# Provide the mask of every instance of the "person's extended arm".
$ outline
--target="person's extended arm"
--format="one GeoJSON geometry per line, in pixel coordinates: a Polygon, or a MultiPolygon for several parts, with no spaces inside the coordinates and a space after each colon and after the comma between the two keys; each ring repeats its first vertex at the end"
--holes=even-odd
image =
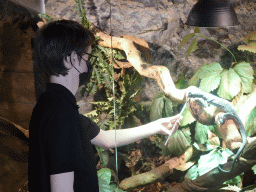
{"type": "MultiPolygon", "coordinates": [[[[109,131],[100,130],[100,132],[95,138],[91,140],[92,144],[93,144],[100,147],[104,149],[108,149],[116,147],[115,146],[115,141],[117,146],[118,147],[123,146],[140,140],[155,134],[162,134],[167,135],[170,133],[168,129],[173,128],[174,123],[177,119],[181,122],[181,118],[180,114],[175,116],[166,118],[159,119],[150,123],[133,128],[124,129],[115,131],[116,130],[107,130],[109,131]],[[116,137],[115,135],[116,132],[116,137]]],[[[176,126],[180,126],[178,122],[176,126]]]]}
{"type": "Polygon", "coordinates": [[[74,174],[74,172],[65,172],[67,173],[63,173],[50,175],[50,178],[51,192],[73,192],[74,174]]]}

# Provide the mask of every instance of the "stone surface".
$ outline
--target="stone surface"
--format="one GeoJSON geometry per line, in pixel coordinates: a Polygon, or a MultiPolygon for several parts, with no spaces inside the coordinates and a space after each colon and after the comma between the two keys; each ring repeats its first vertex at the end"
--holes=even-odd
{"type": "MultiPolygon", "coordinates": [[[[199,39],[199,49],[188,57],[186,54],[189,44],[179,49],[178,48],[181,40],[188,34],[194,31],[194,27],[185,25],[186,19],[191,8],[197,2],[194,0],[189,0],[185,1],[181,0],[125,0],[122,1],[116,0],[107,1],[103,0],[91,0],[85,2],[87,10],[87,18],[102,30],[107,33],[111,33],[115,36],[122,35],[132,35],[146,40],[150,45],[150,49],[152,56],[152,60],[151,64],[156,65],[164,65],[169,68],[175,82],[183,73],[187,79],[191,78],[195,70],[203,63],[219,62],[225,64],[228,60],[229,64],[233,61],[231,55],[216,43],[202,38],[199,39]]],[[[232,1],[240,23],[242,24],[236,27],[222,28],[201,28],[202,34],[213,38],[237,53],[237,56],[244,57],[245,53],[237,52],[237,46],[241,44],[241,40],[248,34],[256,30],[256,22],[255,18],[256,10],[256,2],[245,0],[241,2],[236,1],[232,1]]],[[[50,0],[46,5],[46,10],[53,15],[59,18],[71,19],[79,21],[74,8],[74,2],[71,0],[55,1],[57,0],[50,0]],[[74,14],[69,13],[71,9],[74,14]]],[[[148,83],[150,88],[144,90],[144,99],[152,99],[155,91],[159,89],[155,82],[151,80],[144,80],[142,86],[146,88],[148,83]]]]}

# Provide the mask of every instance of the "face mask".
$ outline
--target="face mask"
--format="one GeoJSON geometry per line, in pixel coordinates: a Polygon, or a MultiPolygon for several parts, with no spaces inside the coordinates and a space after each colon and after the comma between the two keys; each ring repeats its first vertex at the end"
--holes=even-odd
{"type": "Polygon", "coordinates": [[[79,87],[83,85],[87,86],[87,85],[91,78],[92,72],[92,67],[89,61],[87,61],[87,63],[88,71],[86,72],[81,73],[79,72],[80,73],[79,76],[79,87]]]}

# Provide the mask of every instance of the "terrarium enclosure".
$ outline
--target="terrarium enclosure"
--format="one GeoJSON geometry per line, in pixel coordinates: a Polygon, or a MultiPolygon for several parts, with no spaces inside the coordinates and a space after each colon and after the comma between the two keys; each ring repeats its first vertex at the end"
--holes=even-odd
{"type": "Polygon", "coordinates": [[[185,24],[190,11],[197,1],[189,0],[45,0],[45,14],[39,14],[31,9],[8,0],[0,0],[0,147],[0,191],[27,191],[27,176],[29,145],[29,120],[39,95],[45,90],[48,77],[37,67],[37,63],[32,61],[32,45],[35,32],[46,23],[61,19],[74,20],[91,30],[97,38],[92,47],[92,54],[97,56],[91,81],[87,86],[80,87],[76,95],[80,113],[91,118],[102,130],[124,129],[141,125],[180,113],[186,103],[183,114],[183,118],[179,128],[169,139],[165,146],[168,136],[156,135],[117,149],[106,150],[96,147],[95,153],[100,187],[101,192],[116,191],[150,192],[165,191],[194,191],[256,191],[256,185],[256,142],[256,84],[256,0],[231,1],[240,24],[232,27],[203,27],[189,26],[185,24]],[[205,97],[188,97],[189,92],[193,93],[199,90],[224,99],[235,108],[236,114],[222,122],[222,113],[227,109],[220,104],[206,101],[205,97]],[[218,165],[223,164],[224,169],[230,170],[235,155],[242,144],[241,127],[244,127],[247,137],[246,145],[231,172],[227,173],[219,171],[218,165]]]}

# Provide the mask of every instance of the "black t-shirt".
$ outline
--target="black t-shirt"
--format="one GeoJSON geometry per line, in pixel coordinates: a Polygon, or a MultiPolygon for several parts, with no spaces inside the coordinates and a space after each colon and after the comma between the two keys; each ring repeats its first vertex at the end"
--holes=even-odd
{"type": "Polygon", "coordinates": [[[46,90],[39,98],[31,117],[29,131],[30,129],[29,146],[30,144],[28,176],[29,180],[29,192],[50,192],[50,175],[74,171],[74,192],[80,192],[84,191],[97,192],[99,191],[95,159],[92,145],[90,140],[97,136],[100,130],[98,126],[88,118],[80,114],[79,114],[74,95],[65,87],[59,84],[49,83],[46,90]]]}

